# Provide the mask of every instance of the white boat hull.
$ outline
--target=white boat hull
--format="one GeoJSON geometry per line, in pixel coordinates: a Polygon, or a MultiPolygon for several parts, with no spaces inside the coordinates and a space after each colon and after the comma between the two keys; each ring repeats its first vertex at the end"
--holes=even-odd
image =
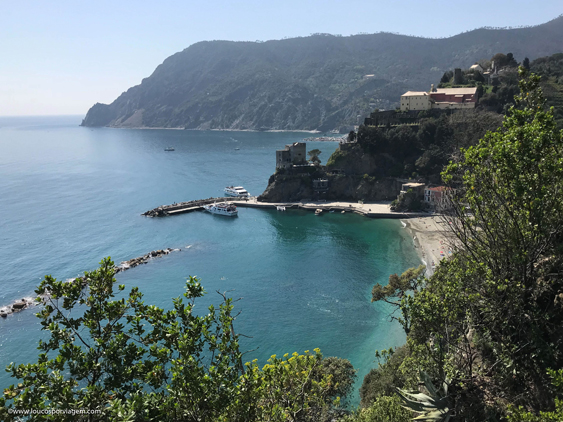
{"type": "Polygon", "coordinates": [[[225,194],[228,196],[242,198],[247,198],[250,196],[248,192],[242,187],[240,186],[236,187],[232,186],[229,186],[224,189],[225,194]]]}
{"type": "Polygon", "coordinates": [[[213,214],[226,216],[233,217],[238,215],[238,211],[235,205],[231,203],[218,203],[214,204],[204,205],[204,210],[213,214]]]}

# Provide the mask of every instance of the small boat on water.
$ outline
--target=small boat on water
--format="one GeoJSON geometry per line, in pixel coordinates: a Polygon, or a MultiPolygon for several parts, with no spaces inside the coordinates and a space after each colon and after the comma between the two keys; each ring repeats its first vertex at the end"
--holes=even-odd
{"type": "Polygon", "coordinates": [[[168,147],[163,150],[165,151],[174,151],[176,150],[172,147],[168,147]]]}
{"type": "Polygon", "coordinates": [[[237,197],[242,198],[247,198],[250,196],[248,192],[241,186],[236,187],[232,186],[229,186],[224,189],[225,194],[229,196],[237,197]]]}
{"type": "Polygon", "coordinates": [[[315,215],[322,215],[323,211],[322,209],[316,209],[315,211],[315,215]]]}
{"type": "Polygon", "coordinates": [[[209,212],[213,214],[229,216],[237,216],[238,212],[237,207],[231,203],[226,202],[222,203],[217,203],[205,205],[203,206],[204,210],[209,212]]]}
{"type": "Polygon", "coordinates": [[[276,207],[278,211],[286,211],[286,207],[284,206],[278,206],[276,207]]]}

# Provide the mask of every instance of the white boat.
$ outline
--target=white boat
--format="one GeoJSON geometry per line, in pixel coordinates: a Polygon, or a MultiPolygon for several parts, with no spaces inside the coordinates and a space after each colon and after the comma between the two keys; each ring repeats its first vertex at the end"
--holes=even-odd
{"type": "Polygon", "coordinates": [[[165,151],[174,151],[176,150],[172,147],[168,147],[163,150],[165,151]]]}
{"type": "Polygon", "coordinates": [[[322,209],[316,209],[315,211],[315,215],[322,215],[323,211],[322,209]]]}
{"type": "Polygon", "coordinates": [[[286,210],[285,206],[277,206],[277,210],[280,211],[284,211],[286,210]]]}
{"type": "Polygon", "coordinates": [[[250,196],[248,192],[242,187],[240,186],[236,187],[232,186],[229,186],[224,189],[225,194],[229,196],[246,198],[250,196]]]}
{"type": "Polygon", "coordinates": [[[205,205],[204,204],[203,209],[213,214],[223,215],[228,216],[237,216],[238,212],[237,207],[231,203],[226,202],[222,203],[217,203],[205,205]]]}

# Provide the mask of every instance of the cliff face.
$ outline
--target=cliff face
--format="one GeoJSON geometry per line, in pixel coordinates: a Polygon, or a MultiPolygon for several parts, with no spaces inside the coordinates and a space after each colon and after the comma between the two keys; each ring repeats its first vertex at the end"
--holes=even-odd
{"type": "Polygon", "coordinates": [[[297,202],[303,199],[310,199],[314,197],[314,193],[312,187],[312,181],[310,177],[296,174],[275,174],[270,177],[266,190],[258,197],[258,201],[265,202],[272,202],[276,203],[281,202],[297,202]]]}
{"type": "Polygon", "coordinates": [[[298,174],[275,174],[270,178],[268,186],[262,195],[258,196],[258,201],[267,202],[296,202],[306,199],[346,200],[351,201],[365,200],[366,201],[394,200],[400,192],[401,183],[392,178],[379,179],[354,175],[333,175],[324,173],[318,175],[329,180],[329,188],[327,192],[318,194],[313,190],[311,177],[298,174]]]}
{"type": "Polygon", "coordinates": [[[88,112],[82,124],[86,126],[139,127],[177,127],[193,129],[318,129],[324,131],[358,123],[358,115],[365,116],[375,108],[390,108],[397,104],[401,94],[410,89],[427,89],[441,77],[444,71],[456,67],[468,67],[476,61],[499,52],[512,52],[518,61],[527,56],[531,59],[563,51],[563,17],[536,27],[507,30],[480,29],[445,39],[426,39],[384,33],[343,37],[324,35],[265,42],[200,42],[168,58],[137,86],[130,88],[109,105],[96,104],[88,112]]]}
{"type": "Polygon", "coordinates": [[[280,170],[270,177],[267,188],[257,200],[267,202],[294,202],[306,199],[346,200],[355,201],[359,200],[374,201],[395,199],[399,193],[402,184],[393,178],[385,177],[396,164],[396,160],[388,154],[368,154],[359,143],[343,144],[330,157],[326,166],[280,170]],[[329,183],[328,192],[315,192],[313,185],[313,179],[328,179],[329,183]]]}

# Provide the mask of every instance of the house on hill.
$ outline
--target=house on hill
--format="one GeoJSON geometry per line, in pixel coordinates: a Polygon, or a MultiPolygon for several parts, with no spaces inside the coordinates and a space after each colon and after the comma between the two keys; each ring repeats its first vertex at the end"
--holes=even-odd
{"type": "Polygon", "coordinates": [[[432,208],[437,209],[443,209],[447,208],[450,204],[451,195],[456,192],[455,190],[447,187],[441,186],[436,187],[424,187],[424,202],[432,208]]]}
{"type": "Polygon", "coordinates": [[[491,63],[491,68],[483,73],[483,75],[485,78],[486,83],[490,85],[493,85],[495,81],[499,79],[498,69],[496,65],[494,59],[491,63]]]}
{"type": "Polygon", "coordinates": [[[302,142],[295,142],[295,143],[286,145],[285,149],[276,151],[276,168],[290,168],[294,165],[301,165],[306,164],[306,143],[302,142]]]}
{"type": "Polygon", "coordinates": [[[432,108],[432,106],[429,93],[422,91],[409,91],[401,96],[401,111],[420,110],[427,110],[432,108]]]}
{"type": "Polygon", "coordinates": [[[477,87],[457,88],[434,88],[433,84],[429,92],[421,91],[409,91],[401,96],[401,111],[423,110],[436,109],[459,109],[476,108],[477,100],[477,87]]]}

